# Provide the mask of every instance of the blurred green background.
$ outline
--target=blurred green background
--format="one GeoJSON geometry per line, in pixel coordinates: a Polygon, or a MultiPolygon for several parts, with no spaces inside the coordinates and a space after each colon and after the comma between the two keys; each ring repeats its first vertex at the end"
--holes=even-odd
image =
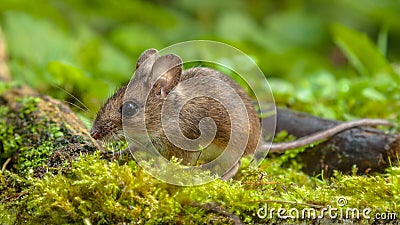
{"type": "Polygon", "coordinates": [[[77,105],[75,109],[91,119],[102,103],[119,86],[128,81],[134,72],[136,60],[140,53],[147,48],[161,49],[175,43],[189,40],[204,39],[220,41],[237,47],[255,60],[270,82],[277,104],[312,113],[323,117],[349,120],[358,117],[382,117],[399,121],[397,113],[400,107],[399,81],[400,37],[400,5],[397,0],[329,1],[316,0],[304,1],[264,1],[258,0],[240,1],[216,0],[192,1],[187,0],[163,1],[158,0],[148,1],[103,1],[97,0],[83,1],[77,0],[55,1],[47,0],[27,1],[2,0],[0,6],[0,24],[8,45],[9,65],[13,77],[28,84],[45,93],[77,105]],[[77,99],[83,102],[84,107],[77,99]]]}

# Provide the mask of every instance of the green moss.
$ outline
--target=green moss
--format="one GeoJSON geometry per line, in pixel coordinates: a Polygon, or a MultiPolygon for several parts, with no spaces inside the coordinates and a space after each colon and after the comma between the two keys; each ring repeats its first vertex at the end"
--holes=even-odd
{"type": "Polygon", "coordinates": [[[1,152],[0,159],[1,164],[6,160],[4,159],[9,157],[16,151],[18,147],[21,143],[21,139],[17,136],[14,135],[14,127],[10,125],[7,125],[6,120],[6,116],[9,112],[9,111],[8,107],[4,106],[0,106],[0,140],[2,140],[2,143],[3,151],[1,152]]]}
{"type": "Polygon", "coordinates": [[[0,95],[4,93],[2,92],[4,92],[9,89],[10,84],[5,82],[0,82],[0,95]]]}
{"type": "Polygon", "coordinates": [[[14,167],[20,175],[24,175],[31,173],[39,166],[42,166],[54,151],[65,144],[64,134],[67,128],[41,115],[38,111],[37,105],[40,100],[41,99],[29,96],[17,99],[15,103],[19,105],[13,111],[6,106],[0,106],[0,136],[1,143],[3,147],[0,157],[0,162],[3,163],[14,154],[18,152],[18,163],[14,167]]]}
{"type": "MultiPolygon", "coordinates": [[[[337,172],[329,179],[310,177],[298,170],[301,165],[297,165],[292,159],[301,149],[289,151],[281,156],[266,160],[255,170],[248,169],[249,159],[244,159],[241,168],[234,181],[227,182],[219,180],[204,185],[191,187],[179,187],[166,184],[152,177],[131,160],[129,153],[117,161],[110,162],[101,158],[99,154],[82,156],[77,161],[73,161],[70,169],[61,174],[55,175],[49,172],[41,179],[33,177],[34,168],[43,165],[51,154],[68,140],[66,128],[58,125],[53,121],[41,117],[37,112],[38,99],[30,97],[17,100],[18,107],[12,110],[4,106],[0,106],[0,125],[2,148],[1,163],[18,151],[18,163],[12,169],[0,174],[1,211],[0,224],[22,223],[23,220],[35,224],[115,224],[125,222],[139,224],[181,223],[186,224],[218,223],[222,224],[231,223],[230,219],[218,212],[207,209],[203,205],[210,204],[235,214],[243,221],[249,224],[279,222],[298,223],[298,220],[278,218],[276,213],[270,218],[260,218],[256,213],[267,204],[269,209],[276,208],[295,209],[300,211],[306,208],[339,207],[337,200],[343,198],[348,201],[343,208],[372,209],[371,215],[388,211],[400,213],[398,205],[400,198],[400,167],[390,167],[384,175],[370,176],[343,175],[337,172]]],[[[112,149],[122,149],[126,147],[121,143],[111,143],[108,147],[112,149]]],[[[350,220],[354,222],[371,223],[371,219],[360,218],[350,220]]],[[[287,140],[286,134],[282,134],[281,138],[287,140]]],[[[343,220],[327,220],[331,222],[343,220]]],[[[312,220],[305,220],[308,224],[312,220]]]]}
{"type": "Polygon", "coordinates": [[[12,212],[12,211],[8,209],[4,206],[0,204],[0,211],[3,213],[0,213],[0,224],[15,224],[16,222],[16,214],[12,212]]]}
{"type": "MultiPolygon", "coordinates": [[[[219,180],[204,185],[192,187],[179,187],[166,184],[152,177],[132,161],[129,155],[117,161],[110,162],[101,158],[98,154],[83,156],[78,160],[73,162],[70,169],[62,174],[47,173],[43,179],[32,177],[33,168],[43,164],[48,156],[65,140],[65,128],[56,126],[54,122],[46,120],[37,115],[35,110],[37,102],[36,98],[25,98],[18,101],[22,106],[14,112],[4,106],[0,107],[0,114],[7,115],[7,121],[11,118],[25,118],[22,131],[13,123],[7,123],[4,116],[0,118],[0,126],[4,151],[2,157],[9,155],[18,150],[19,158],[15,173],[8,171],[0,175],[1,211],[0,224],[22,223],[19,221],[28,221],[34,224],[115,224],[125,222],[139,224],[179,223],[188,224],[215,223],[225,224],[233,222],[220,213],[207,210],[202,205],[211,204],[233,213],[243,221],[250,224],[257,223],[284,222],[296,223],[300,221],[291,219],[284,220],[273,214],[271,218],[260,218],[256,213],[267,205],[269,209],[280,208],[301,210],[312,207],[338,207],[337,200],[344,197],[348,202],[344,207],[361,209],[370,208],[373,214],[387,211],[399,213],[400,173],[399,167],[392,167],[383,175],[366,177],[343,175],[337,172],[331,179],[310,177],[299,171],[295,163],[289,163],[283,167],[284,163],[293,162],[291,155],[298,152],[289,152],[281,157],[266,159],[257,170],[248,169],[249,159],[244,159],[241,168],[234,181],[227,182],[219,180]]],[[[120,149],[126,147],[118,143],[111,143],[109,149],[120,149]]],[[[354,222],[371,223],[371,219],[362,218],[350,220],[354,222]]]]}
{"type": "Polygon", "coordinates": [[[67,176],[60,175],[54,176],[49,174],[42,180],[35,183],[32,194],[28,197],[29,199],[28,206],[29,218],[35,221],[40,221],[45,218],[50,223],[66,223],[75,222],[79,223],[86,219],[92,222],[102,224],[106,224],[124,221],[135,221],[143,223],[148,220],[154,220],[169,215],[171,211],[160,210],[160,208],[169,209],[175,209],[177,202],[168,200],[169,195],[168,190],[164,188],[166,185],[154,179],[135,166],[119,165],[115,162],[110,163],[100,159],[98,155],[88,156],[79,161],[74,162],[71,173],[67,176]],[[49,207],[42,207],[45,205],[49,207]]]}
{"type": "MultiPolygon", "coordinates": [[[[348,202],[344,207],[356,208],[360,209],[371,208],[373,214],[377,212],[400,212],[397,203],[399,199],[400,170],[397,166],[389,169],[384,177],[378,176],[367,177],[355,176],[347,176],[336,173],[334,177],[328,180],[322,180],[310,177],[293,169],[284,169],[278,166],[277,160],[267,160],[262,164],[260,169],[251,170],[244,166],[234,181],[229,182],[218,180],[204,185],[192,187],[179,187],[166,184],[153,178],[133,162],[121,165],[117,161],[111,162],[105,161],[96,154],[81,157],[78,161],[73,162],[70,174],[58,175],[48,174],[41,180],[35,180],[27,190],[28,195],[22,199],[21,205],[27,205],[18,211],[20,217],[35,223],[62,224],[60,223],[79,224],[85,222],[91,224],[115,224],[124,222],[138,224],[180,223],[187,224],[218,223],[222,224],[232,222],[218,213],[206,210],[201,205],[209,203],[219,206],[239,216],[241,220],[247,223],[285,222],[296,222],[296,220],[281,220],[275,213],[272,218],[259,218],[256,212],[267,204],[269,209],[282,207],[287,209],[294,208],[300,211],[308,207],[339,207],[337,203],[339,198],[345,198],[348,202]]],[[[373,221],[360,218],[351,221],[366,223],[373,221]]],[[[8,218],[13,218],[12,212],[8,211],[8,218]]]]}

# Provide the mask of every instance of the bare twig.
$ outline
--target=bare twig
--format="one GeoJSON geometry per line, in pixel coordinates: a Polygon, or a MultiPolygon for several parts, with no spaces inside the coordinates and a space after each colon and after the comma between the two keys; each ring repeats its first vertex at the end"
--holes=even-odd
{"type": "Polygon", "coordinates": [[[3,165],[2,168],[1,173],[5,173],[4,172],[9,162],[11,161],[12,157],[9,157],[3,165]]]}

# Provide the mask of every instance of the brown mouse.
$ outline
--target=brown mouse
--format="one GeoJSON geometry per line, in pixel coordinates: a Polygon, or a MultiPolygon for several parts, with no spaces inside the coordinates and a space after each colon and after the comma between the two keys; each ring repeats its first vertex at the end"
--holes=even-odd
{"type": "MultiPolygon", "coordinates": [[[[173,156],[183,159],[183,164],[190,165],[211,162],[226,148],[230,148],[227,154],[233,154],[232,158],[240,158],[245,155],[253,154],[257,148],[266,151],[279,152],[307,145],[319,140],[328,138],[344,130],[358,126],[392,125],[388,121],[377,119],[364,119],[342,123],[325,131],[287,143],[267,144],[261,137],[260,121],[251,99],[244,89],[229,77],[214,69],[203,67],[192,68],[182,72],[182,61],[179,56],[171,53],[160,57],[156,49],[149,49],[141,54],[136,65],[136,72],[133,80],[116,91],[100,109],[94,122],[90,134],[94,139],[103,140],[124,139],[124,125],[129,127],[125,132],[129,138],[134,139],[134,143],[144,146],[150,141],[159,153],[169,160],[173,156]],[[216,129],[211,140],[202,140],[202,135],[206,136],[207,129],[211,130],[216,129]],[[168,129],[176,125],[176,132],[171,128],[175,132],[165,132],[165,127],[161,126],[162,122],[169,123],[168,129]],[[175,118],[161,117],[178,109],[180,114],[175,118]],[[218,95],[222,95],[222,99],[231,98],[225,106],[218,101],[218,95]],[[180,132],[187,141],[179,141],[178,146],[174,143],[174,139],[183,138],[176,134],[180,132]],[[200,96],[196,97],[196,93],[205,90],[209,94],[205,97],[200,96]],[[193,146],[207,146],[200,151],[193,150],[193,146]],[[231,90],[235,91],[234,97],[223,95],[231,90]],[[237,115],[243,115],[244,109],[248,116],[243,118],[237,115]],[[142,139],[145,134],[149,134],[150,139],[142,139]],[[213,122],[202,119],[211,118],[213,122]],[[197,82],[190,82],[193,78],[197,82]],[[193,145],[186,146],[187,142],[193,145]],[[184,150],[190,147],[191,151],[184,150]],[[235,150],[235,146],[241,150],[235,150]]],[[[229,163],[234,166],[226,169],[222,177],[228,179],[234,176],[239,168],[240,162],[229,159],[229,163]]]]}

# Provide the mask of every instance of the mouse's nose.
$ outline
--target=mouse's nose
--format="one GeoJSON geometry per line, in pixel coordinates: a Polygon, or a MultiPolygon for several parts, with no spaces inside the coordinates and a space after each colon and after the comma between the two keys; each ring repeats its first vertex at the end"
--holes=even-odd
{"type": "Polygon", "coordinates": [[[99,129],[93,128],[92,128],[90,132],[90,136],[94,139],[97,140],[99,139],[101,135],[101,131],[99,129]]]}

